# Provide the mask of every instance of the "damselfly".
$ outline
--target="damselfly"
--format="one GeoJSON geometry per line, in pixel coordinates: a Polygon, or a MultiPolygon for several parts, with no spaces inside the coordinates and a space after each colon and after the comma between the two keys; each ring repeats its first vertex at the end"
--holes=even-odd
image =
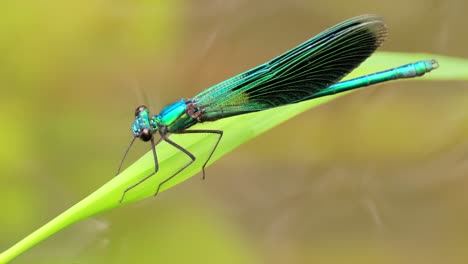
{"type": "Polygon", "coordinates": [[[433,60],[421,61],[341,82],[341,79],[358,66],[376,50],[382,43],[387,33],[386,26],[380,17],[372,15],[363,15],[343,22],[330,28],[289,51],[267,62],[207,89],[190,99],[182,99],[165,107],[159,114],[151,116],[148,109],[144,106],[139,106],[135,112],[135,121],[132,126],[133,138],[119,166],[119,173],[123,162],[136,137],[146,142],[150,141],[154,158],[155,168],[153,172],[126,189],[121,198],[120,203],[124,198],[126,193],[146,180],[156,173],[159,168],[156,149],[154,134],[158,133],[160,138],[187,155],[191,160],[172,175],[160,183],[156,188],[155,195],[159,192],[160,187],[194,162],[196,158],[192,153],[169,138],[167,134],[212,134],[217,136],[217,140],[202,167],[203,177],[205,179],[205,167],[219,144],[223,135],[223,130],[193,129],[188,129],[198,123],[213,121],[223,118],[254,112],[334,94],[392,80],[420,76],[438,67],[437,61],[433,60]]]}

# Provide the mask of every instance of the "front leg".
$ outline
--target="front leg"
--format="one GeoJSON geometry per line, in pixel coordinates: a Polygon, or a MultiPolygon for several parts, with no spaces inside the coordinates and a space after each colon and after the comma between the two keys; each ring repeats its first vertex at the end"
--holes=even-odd
{"type": "MultiPolygon", "coordinates": [[[[122,203],[127,192],[131,190],[142,183],[148,179],[156,173],[157,173],[159,169],[159,165],[157,156],[156,151],[156,145],[153,138],[151,138],[151,142],[154,160],[155,164],[155,168],[154,172],[153,172],[142,179],[133,185],[127,188],[123,193],[119,201],[119,203],[122,203]]],[[[160,139],[159,141],[156,143],[159,143],[160,139]]]]}

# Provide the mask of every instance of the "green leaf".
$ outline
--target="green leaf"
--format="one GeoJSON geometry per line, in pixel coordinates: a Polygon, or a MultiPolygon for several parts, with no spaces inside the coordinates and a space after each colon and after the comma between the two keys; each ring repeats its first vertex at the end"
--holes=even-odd
{"type": "MultiPolygon", "coordinates": [[[[0,263],[6,263],[53,234],[72,224],[101,212],[132,202],[153,196],[159,184],[170,176],[190,160],[185,154],[166,143],[162,141],[157,147],[160,168],[159,172],[137,187],[128,192],[122,204],[118,202],[124,190],[146,176],[154,170],[154,163],[151,150],[117,176],[90,195],[0,255],[0,263]]],[[[255,113],[224,119],[214,122],[197,125],[193,129],[216,129],[224,131],[224,135],[218,148],[211,159],[210,164],[245,142],[305,111],[318,106],[335,98],[345,93],[332,96],[324,97],[304,102],[255,113]]],[[[347,78],[362,75],[421,60],[434,58],[439,61],[440,68],[435,71],[414,80],[468,80],[468,60],[445,56],[426,54],[412,54],[385,52],[381,52],[374,55],[347,78]]],[[[168,189],[197,174],[206,159],[216,140],[216,136],[210,135],[171,135],[171,139],[190,151],[197,157],[196,161],[190,166],[171,180],[162,186],[160,192],[168,189]]],[[[208,177],[223,177],[223,175],[213,175],[208,172],[208,177]]]]}

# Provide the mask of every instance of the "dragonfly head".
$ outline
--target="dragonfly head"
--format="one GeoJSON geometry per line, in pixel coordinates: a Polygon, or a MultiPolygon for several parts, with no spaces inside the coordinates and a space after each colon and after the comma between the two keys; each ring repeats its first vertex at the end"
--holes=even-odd
{"type": "Polygon", "coordinates": [[[132,131],[134,136],[139,138],[143,141],[147,142],[153,138],[153,134],[158,130],[158,116],[150,117],[149,112],[146,106],[142,105],[136,108],[135,113],[135,121],[132,126],[132,131]]]}

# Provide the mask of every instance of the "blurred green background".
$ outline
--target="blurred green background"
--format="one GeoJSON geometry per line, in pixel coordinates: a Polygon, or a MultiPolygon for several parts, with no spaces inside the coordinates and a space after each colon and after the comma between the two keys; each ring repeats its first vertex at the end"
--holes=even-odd
{"type": "MultiPolygon", "coordinates": [[[[197,176],[157,197],[110,211],[77,224],[50,238],[17,259],[16,263],[466,263],[468,259],[468,127],[468,83],[459,81],[443,82],[421,82],[389,83],[355,92],[299,116],[240,147],[209,168],[206,182],[197,176]]],[[[391,33],[381,50],[434,53],[468,58],[467,18],[468,2],[461,0],[431,1],[309,1],[305,0],[283,1],[208,0],[198,1],[53,1],[7,1],[0,2],[0,195],[2,211],[0,219],[0,250],[5,249],[89,194],[113,177],[131,135],[130,125],[135,107],[143,102],[156,112],[167,104],[184,97],[191,97],[203,89],[276,56],[342,20],[365,13],[381,14],[385,19],[391,33]]],[[[134,160],[150,148],[140,142],[132,151],[129,160],[134,160]]]]}

